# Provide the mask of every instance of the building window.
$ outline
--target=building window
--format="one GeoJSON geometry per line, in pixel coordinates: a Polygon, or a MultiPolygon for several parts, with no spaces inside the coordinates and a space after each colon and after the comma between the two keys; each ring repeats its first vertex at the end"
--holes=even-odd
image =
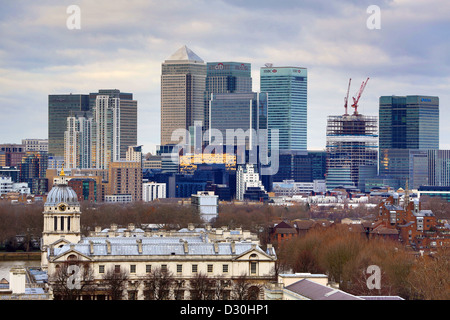
{"type": "Polygon", "coordinates": [[[64,217],[61,217],[61,230],[64,230],[64,217]]]}
{"type": "Polygon", "coordinates": [[[223,273],[228,273],[228,264],[224,264],[223,267],[223,273]]]}
{"type": "Polygon", "coordinates": [[[177,264],[177,273],[182,273],[182,265],[181,264],[177,264]]]}
{"type": "Polygon", "coordinates": [[[57,217],[54,217],[54,231],[57,231],[57,217]]]}
{"type": "Polygon", "coordinates": [[[161,272],[167,272],[168,268],[167,270],[167,266],[168,265],[165,264],[161,265],[161,272]]]}
{"type": "Polygon", "coordinates": [[[192,267],[192,273],[197,273],[198,271],[198,265],[197,264],[193,264],[192,267]]]}
{"type": "Polygon", "coordinates": [[[151,265],[146,265],[146,273],[151,273],[152,270],[151,265]]]}
{"type": "Polygon", "coordinates": [[[99,273],[102,274],[105,272],[105,266],[103,265],[99,265],[99,273]]]}
{"type": "Polygon", "coordinates": [[[213,271],[213,265],[212,264],[208,264],[207,267],[207,271],[208,273],[212,273],[213,271]]]}
{"type": "Polygon", "coordinates": [[[120,273],[120,265],[115,265],[114,270],[115,273],[120,273]]]}
{"type": "Polygon", "coordinates": [[[130,273],[136,273],[136,265],[130,265],[130,273]]]}
{"type": "Polygon", "coordinates": [[[250,262],[250,274],[253,275],[257,274],[257,262],[252,262],[254,261],[250,262]]]}

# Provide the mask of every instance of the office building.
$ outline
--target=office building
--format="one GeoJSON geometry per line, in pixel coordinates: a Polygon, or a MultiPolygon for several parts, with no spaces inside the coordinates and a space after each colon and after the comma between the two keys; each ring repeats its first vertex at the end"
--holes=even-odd
{"type": "Polygon", "coordinates": [[[379,119],[380,123],[379,130],[379,144],[380,150],[385,149],[439,149],[439,97],[412,95],[414,96],[381,96],[379,100],[379,119]]]}
{"type": "Polygon", "coordinates": [[[22,159],[26,154],[25,146],[22,144],[1,144],[0,147],[0,166],[12,167],[16,166],[22,162],[22,159]]]}
{"type": "Polygon", "coordinates": [[[247,93],[252,92],[251,63],[231,62],[208,62],[207,65],[206,90],[205,97],[205,113],[204,126],[207,130],[210,126],[209,122],[210,110],[209,102],[213,93],[219,94],[228,93],[247,93]]]}
{"type": "Polygon", "coordinates": [[[70,116],[72,112],[81,111],[89,111],[89,95],[83,94],[57,94],[57,95],[48,95],[48,151],[50,155],[64,157],[64,133],[67,129],[67,124],[66,119],[70,116]]]}
{"type": "MultiPolygon", "coordinates": [[[[90,93],[89,95],[91,111],[96,105],[98,96],[108,96],[111,100],[115,101],[115,107],[117,114],[115,115],[116,119],[108,119],[108,121],[116,121],[117,128],[115,128],[118,136],[117,140],[118,146],[118,154],[117,159],[125,159],[127,150],[129,146],[135,146],[137,143],[137,101],[133,99],[133,93],[120,92],[118,89],[102,89],[95,93],[90,93]]],[[[101,118],[95,118],[97,124],[103,122],[101,118]]]]}
{"type": "Polygon", "coordinates": [[[296,182],[312,182],[315,180],[321,180],[325,179],[326,169],[326,151],[281,151],[279,157],[279,165],[278,172],[273,177],[273,182],[280,182],[286,180],[293,180],[296,182]]]}
{"type": "Polygon", "coordinates": [[[355,112],[353,115],[345,114],[341,116],[329,116],[327,120],[326,145],[327,159],[327,188],[332,189],[340,185],[351,186],[361,189],[364,189],[364,181],[372,175],[376,176],[377,171],[378,153],[378,125],[376,116],[366,116],[355,112]]]}
{"type": "Polygon", "coordinates": [[[25,151],[39,151],[48,152],[48,139],[22,139],[22,145],[26,146],[25,147],[25,151]]]}
{"type": "Polygon", "coordinates": [[[298,67],[273,67],[267,64],[266,67],[262,67],[260,71],[260,91],[268,93],[268,123],[269,135],[273,129],[279,130],[279,150],[307,150],[307,69],[298,67]]]}
{"type": "Polygon", "coordinates": [[[208,191],[200,191],[195,194],[192,194],[191,199],[191,203],[194,208],[199,214],[203,221],[208,222],[213,222],[218,216],[218,195],[215,195],[214,192],[208,191]]]}
{"type": "Polygon", "coordinates": [[[157,199],[166,198],[166,183],[146,182],[144,184],[143,182],[142,196],[142,200],[145,202],[149,202],[153,201],[157,199]]]}
{"type": "MultiPolygon", "coordinates": [[[[109,165],[107,195],[131,195],[132,201],[142,201],[142,170],[140,162],[126,161],[119,161],[117,162],[111,162],[109,165]]],[[[106,195],[105,198],[106,201],[106,195]]]]}
{"type": "Polygon", "coordinates": [[[210,131],[210,138],[209,140],[211,144],[223,145],[225,150],[225,146],[229,144],[233,145],[245,145],[247,150],[251,150],[256,149],[256,146],[260,144],[258,140],[258,134],[260,129],[267,129],[267,108],[268,100],[267,93],[257,93],[249,92],[247,93],[228,93],[220,94],[212,93],[210,101],[209,127],[210,131]],[[213,130],[217,130],[219,137],[211,138],[214,135],[213,130]]]}
{"type": "Polygon", "coordinates": [[[196,122],[203,123],[204,119],[204,105],[206,74],[206,63],[190,49],[185,46],[183,46],[162,63],[161,84],[161,145],[174,144],[179,144],[178,136],[172,142],[172,135],[178,129],[185,130],[189,130],[196,122]]]}
{"type": "Polygon", "coordinates": [[[265,189],[260,179],[260,176],[255,167],[255,165],[249,164],[244,165],[239,165],[236,174],[236,200],[244,200],[244,195],[250,187],[253,195],[255,190],[260,190],[265,194],[265,189]]]}
{"type": "Polygon", "coordinates": [[[71,116],[67,117],[67,129],[64,134],[64,166],[67,168],[92,168],[92,157],[93,147],[92,149],[93,133],[95,127],[93,123],[93,114],[90,112],[74,112],[71,116]]]}

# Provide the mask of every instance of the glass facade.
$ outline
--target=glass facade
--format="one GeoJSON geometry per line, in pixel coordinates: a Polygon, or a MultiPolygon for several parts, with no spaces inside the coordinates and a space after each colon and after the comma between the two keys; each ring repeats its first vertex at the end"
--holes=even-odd
{"type": "MultiPolygon", "coordinates": [[[[222,144],[226,145],[227,129],[237,133],[239,129],[244,133],[250,133],[245,148],[250,149],[252,143],[257,144],[257,137],[252,134],[259,132],[258,130],[267,128],[267,93],[229,93],[227,94],[213,94],[210,103],[210,132],[212,129],[219,130],[222,134],[222,144]],[[249,132],[248,129],[254,129],[249,132]]],[[[216,143],[221,141],[215,141],[213,137],[211,142],[216,143]]]]}
{"type": "Polygon", "coordinates": [[[205,128],[209,128],[209,121],[210,115],[209,102],[211,98],[211,94],[234,93],[248,93],[252,92],[251,63],[231,62],[209,62],[207,65],[207,72],[205,94],[205,107],[204,112],[205,116],[204,123],[205,128]]]}
{"type": "Polygon", "coordinates": [[[50,155],[64,157],[64,134],[67,128],[67,124],[66,120],[73,112],[80,111],[89,111],[89,95],[83,94],[59,94],[57,95],[49,95],[48,100],[48,151],[50,155]]]}
{"type": "Polygon", "coordinates": [[[279,129],[279,150],[307,150],[307,69],[295,67],[263,67],[260,71],[260,91],[268,93],[268,126],[269,132],[274,129],[279,129]]]}
{"type": "Polygon", "coordinates": [[[380,136],[379,141],[380,149],[390,148],[405,149],[439,149],[439,98],[426,96],[381,96],[379,102],[380,136]]]}

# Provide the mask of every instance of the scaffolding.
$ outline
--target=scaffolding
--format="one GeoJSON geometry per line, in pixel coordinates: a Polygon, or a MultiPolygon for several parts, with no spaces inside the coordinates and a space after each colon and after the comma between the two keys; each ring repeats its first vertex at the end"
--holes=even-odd
{"type": "Polygon", "coordinates": [[[362,172],[360,169],[368,166],[376,168],[377,164],[378,146],[378,120],[376,116],[366,116],[355,113],[351,115],[345,114],[341,116],[329,116],[327,120],[326,142],[327,160],[327,174],[336,171],[336,169],[350,168],[349,177],[356,187],[359,186],[360,179],[362,172]]]}

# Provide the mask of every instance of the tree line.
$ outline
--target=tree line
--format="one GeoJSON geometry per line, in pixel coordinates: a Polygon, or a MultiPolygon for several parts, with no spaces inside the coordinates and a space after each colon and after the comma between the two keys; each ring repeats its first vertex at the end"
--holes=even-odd
{"type": "Polygon", "coordinates": [[[350,231],[347,226],[338,224],[328,228],[314,228],[304,235],[282,243],[277,250],[277,273],[288,272],[306,272],[327,275],[330,282],[338,284],[341,290],[358,296],[371,295],[398,295],[405,299],[434,300],[450,300],[450,250],[445,248],[436,250],[433,254],[422,255],[407,248],[398,241],[383,239],[368,239],[364,234],[350,231]],[[370,266],[377,266],[381,272],[381,288],[374,288],[368,285],[372,274],[368,271],[370,266]]]}

